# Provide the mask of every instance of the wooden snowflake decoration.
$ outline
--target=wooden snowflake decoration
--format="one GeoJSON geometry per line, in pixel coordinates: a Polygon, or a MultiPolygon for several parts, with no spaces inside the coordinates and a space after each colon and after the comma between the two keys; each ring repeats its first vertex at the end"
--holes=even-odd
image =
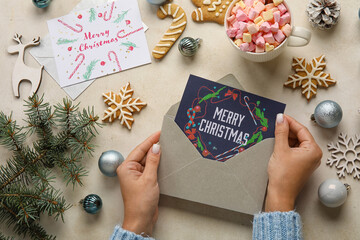
{"type": "Polygon", "coordinates": [[[339,137],[339,141],[335,144],[332,143],[328,144],[328,149],[331,153],[331,158],[328,158],[326,164],[332,166],[334,165],[338,169],[337,174],[339,178],[345,177],[345,172],[349,175],[353,175],[354,178],[360,179],[360,136],[355,134],[355,137],[349,138],[345,133],[340,133],[339,137]]]}
{"type": "Polygon", "coordinates": [[[319,57],[312,59],[311,63],[306,63],[305,58],[293,58],[292,68],[295,70],[296,74],[290,75],[288,79],[284,84],[284,86],[289,87],[294,89],[301,86],[302,90],[302,94],[309,100],[315,95],[316,95],[318,86],[323,87],[328,87],[335,84],[337,82],[328,74],[323,72],[326,66],[325,60],[325,56],[323,55],[319,57]]]}
{"type": "Polygon", "coordinates": [[[140,112],[142,108],[148,105],[144,102],[143,102],[138,98],[134,99],[132,97],[134,90],[130,88],[130,84],[128,82],[119,92],[119,94],[116,94],[112,91],[107,93],[103,93],[104,102],[110,106],[105,111],[104,117],[101,120],[106,121],[112,122],[116,119],[119,119],[122,125],[126,126],[130,130],[134,121],[132,114],[134,112],[140,112]]]}

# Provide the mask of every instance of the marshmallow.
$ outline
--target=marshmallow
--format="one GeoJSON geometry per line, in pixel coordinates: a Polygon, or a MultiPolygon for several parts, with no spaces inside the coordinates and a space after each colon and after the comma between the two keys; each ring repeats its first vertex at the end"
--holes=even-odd
{"type": "Polygon", "coordinates": [[[279,29],[279,25],[276,21],[274,24],[272,24],[270,28],[271,32],[276,33],[277,33],[279,29]]]}
{"type": "Polygon", "coordinates": [[[267,11],[262,13],[262,18],[263,16],[264,21],[271,21],[273,18],[273,12],[270,10],[267,11]]]}
{"type": "Polygon", "coordinates": [[[262,23],[259,30],[266,33],[270,31],[270,27],[271,28],[269,23],[267,22],[263,22],[265,23],[262,23]]]}
{"type": "Polygon", "coordinates": [[[253,20],[259,16],[259,11],[258,11],[255,9],[251,8],[249,12],[249,14],[248,18],[252,20],[253,20]]]}
{"type": "Polygon", "coordinates": [[[287,9],[284,4],[281,4],[277,6],[277,7],[281,13],[282,14],[286,13],[287,11],[287,9]]]}
{"type": "Polygon", "coordinates": [[[282,31],[281,30],[277,30],[279,31],[275,34],[274,35],[275,40],[279,43],[283,42],[283,41],[286,37],[282,31]]]}
{"type": "Polygon", "coordinates": [[[243,42],[248,43],[250,43],[252,41],[252,37],[250,33],[244,33],[243,36],[243,42]]]}
{"type": "Polygon", "coordinates": [[[247,50],[248,52],[249,47],[249,43],[246,42],[246,43],[239,44],[241,45],[239,46],[241,50],[246,52],[247,50]]]}
{"type": "Polygon", "coordinates": [[[275,7],[273,3],[269,3],[271,4],[266,4],[265,7],[266,12],[267,11],[275,7]]]}
{"type": "Polygon", "coordinates": [[[265,9],[265,5],[261,2],[257,2],[255,6],[253,7],[260,13],[265,9]]]}
{"type": "Polygon", "coordinates": [[[274,5],[277,6],[283,3],[283,0],[273,0],[274,5]]]}
{"type": "Polygon", "coordinates": [[[230,28],[228,29],[227,30],[227,35],[231,38],[235,37],[238,29],[234,28],[230,28]]]}
{"type": "Polygon", "coordinates": [[[279,24],[280,26],[284,26],[285,24],[290,23],[291,18],[289,13],[288,12],[284,14],[283,14],[280,19],[279,24]]]}
{"type": "Polygon", "coordinates": [[[236,33],[236,35],[235,39],[242,39],[243,35],[243,32],[239,31],[236,33]]]}
{"type": "Polygon", "coordinates": [[[269,43],[266,43],[265,46],[266,53],[267,52],[274,50],[275,46],[274,48],[274,45],[270,45],[269,43]]]}
{"type": "Polygon", "coordinates": [[[227,18],[227,20],[229,23],[233,25],[236,21],[236,16],[235,15],[231,15],[231,16],[227,18]]]}
{"type": "Polygon", "coordinates": [[[232,14],[237,14],[235,13],[239,10],[241,10],[240,6],[236,5],[236,7],[235,5],[231,11],[232,14]]]}
{"type": "Polygon", "coordinates": [[[275,40],[272,33],[270,32],[264,35],[263,36],[266,42],[266,43],[270,43],[271,44],[275,42],[275,40]]]}
{"type": "Polygon", "coordinates": [[[243,43],[241,39],[238,39],[233,42],[239,47],[242,43],[243,43]]]}
{"type": "Polygon", "coordinates": [[[238,5],[241,9],[245,9],[246,6],[244,2],[242,0],[240,1],[237,3],[236,4],[237,7],[238,5]]]}
{"type": "Polygon", "coordinates": [[[249,46],[248,51],[252,52],[255,51],[256,47],[256,45],[255,44],[251,42],[250,44],[249,42],[249,46]]]}
{"type": "Polygon", "coordinates": [[[261,36],[257,38],[255,42],[257,46],[264,47],[265,45],[265,41],[264,37],[261,36]]]}
{"type": "Polygon", "coordinates": [[[258,32],[259,30],[257,25],[253,23],[248,23],[247,26],[247,28],[250,34],[254,34],[258,32]]]}
{"type": "Polygon", "coordinates": [[[254,23],[258,25],[259,26],[264,22],[263,18],[261,16],[257,17],[255,20],[254,18],[254,23]]]}
{"type": "Polygon", "coordinates": [[[240,10],[238,10],[236,14],[236,19],[239,21],[247,21],[248,19],[247,15],[242,11],[240,10]]]}
{"type": "Polygon", "coordinates": [[[287,24],[281,28],[282,32],[288,37],[290,36],[292,30],[290,25],[288,24],[287,24]]]}
{"type": "Polygon", "coordinates": [[[245,5],[249,7],[252,7],[255,0],[244,0],[245,5]]]}
{"type": "Polygon", "coordinates": [[[242,32],[245,32],[247,29],[247,24],[244,22],[238,22],[239,26],[239,30],[242,32]]]}
{"type": "Polygon", "coordinates": [[[280,21],[281,13],[280,11],[277,11],[273,13],[274,17],[274,22],[278,22],[277,23],[280,21]]]}
{"type": "Polygon", "coordinates": [[[265,52],[265,47],[261,47],[257,45],[256,46],[255,52],[257,53],[261,53],[265,52]]]}

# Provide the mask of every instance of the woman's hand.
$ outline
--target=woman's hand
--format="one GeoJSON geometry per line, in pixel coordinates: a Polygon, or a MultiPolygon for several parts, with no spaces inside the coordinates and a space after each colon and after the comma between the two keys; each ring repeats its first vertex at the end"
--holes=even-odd
{"type": "Polygon", "coordinates": [[[150,236],[158,217],[158,205],[160,192],[157,180],[157,174],[160,158],[160,145],[157,144],[160,137],[160,132],[156,132],[133,150],[122,164],[118,167],[117,172],[123,198],[124,206],[124,219],[122,228],[137,234],[144,234],[150,236]]]}
{"type": "Polygon", "coordinates": [[[308,179],[320,164],[322,156],[322,152],[308,129],[289,116],[278,114],[276,122],[275,137],[275,144],[274,151],[269,162],[268,167],[269,180],[265,207],[265,211],[269,212],[276,211],[289,211],[294,209],[295,200],[301,190],[308,179]]]}

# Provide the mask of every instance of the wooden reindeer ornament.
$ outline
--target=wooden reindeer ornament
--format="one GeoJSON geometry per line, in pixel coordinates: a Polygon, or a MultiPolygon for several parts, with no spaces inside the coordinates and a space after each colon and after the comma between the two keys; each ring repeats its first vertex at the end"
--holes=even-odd
{"type": "Polygon", "coordinates": [[[17,59],[15,65],[12,76],[12,84],[14,95],[19,98],[19,85],[22,80],[27,80],[31,82],[32,88],[30,96],[37,92],[41,81],[43,66],[39,68],[33,68],[25,65],[24,61],[24,57],[25,49],[29,47],[38,46],[40,43],[40,37],[34,39],[30,42],[26,44],[22,44],[21,39],[22,35],[18,35],[16,32],[13,39],[19,44],[8,47],[8,52],[11,54],[17,53],[19,54],[17,59]]]}

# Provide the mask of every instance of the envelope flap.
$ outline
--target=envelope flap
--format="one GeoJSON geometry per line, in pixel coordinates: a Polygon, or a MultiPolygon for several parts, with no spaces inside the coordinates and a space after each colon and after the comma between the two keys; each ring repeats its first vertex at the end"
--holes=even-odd
{"type": "MultiPolygon", "coordinates": [[[[243,90],[243,88],[241,85],[237,80],[233,74],[229,74],[217,81],[219,83],[224,84],[237,89],[243,90]]],[[[177,103],[171,106],[166,114],[168,116],[174,119],[177,113],[180,103],[180,102],[177,103]]]]}
{"type": "Polygon", "coordinates": [[[41,38],[40,43],[40,45],[36,47],[30,49],[30,54],[35,58],[54,58],[54,56],[52,48],[52,44],[50,39],[50,35],[46,35],[45,37],[41,38]]]}

